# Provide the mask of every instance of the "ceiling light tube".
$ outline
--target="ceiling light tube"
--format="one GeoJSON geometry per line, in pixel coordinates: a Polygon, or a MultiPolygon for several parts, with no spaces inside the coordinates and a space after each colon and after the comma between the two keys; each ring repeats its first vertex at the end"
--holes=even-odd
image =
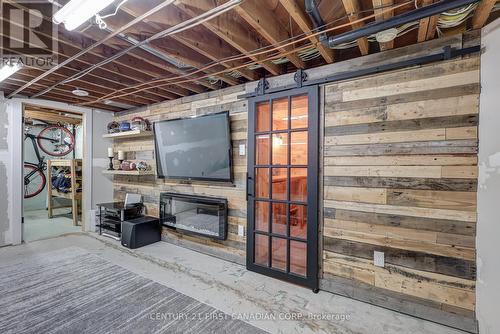
{"type": "Polygon", "coordinates": [[[66,30],[70,31],[73,30],[81,25],[86,21],[115,1],[113,0],[71,0],[62,8],[54,15],[53,20],[56,24],[64,23],[66,30]]]}
{"type": "Polygon", "coordinates": [[[13,64],[15,65],[4,65],[4,66],[0,68],[0,82],[4,81],[4,80],[12,75],[16,72],[22,67],[17,64],[13,64]]]}

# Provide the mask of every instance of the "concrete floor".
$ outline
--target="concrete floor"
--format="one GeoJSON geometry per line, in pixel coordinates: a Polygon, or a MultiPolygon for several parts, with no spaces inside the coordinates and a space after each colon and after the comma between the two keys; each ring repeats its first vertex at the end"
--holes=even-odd
{"type": "Polygon", "coordinates": [[[48,211],[44,209],[40,210],[24,211],[24,231],[23,237],[24,241],[32,241],[52,237],[63,235],[68,233],[72,233],[81,231],[81,226],[74,226],[71,214],[71,209],[65,208],[58,209],[54,209],[54,217],[50,219],[48,217],[48,211]]]}
{"type": "Polygon", "coordinates": [[[322,291],[316,294],[307,289],[247,271],[243,266],[225,261],[164,242],[158,243],[135,250],[128,250],[115,241],[92,234],[75,234],[27,243],[19,246],[0,248],[0,257],[1,261],[12,261],[19,257],[43,257],[45,253],[58,249],[69,249],[79,247],[133,272],[176,290],[227,313],[243,319],[255,326],[272,333],[346,333],[350,334],[401,333],[450,334],[463,332],[433,323],[322,291]]]}

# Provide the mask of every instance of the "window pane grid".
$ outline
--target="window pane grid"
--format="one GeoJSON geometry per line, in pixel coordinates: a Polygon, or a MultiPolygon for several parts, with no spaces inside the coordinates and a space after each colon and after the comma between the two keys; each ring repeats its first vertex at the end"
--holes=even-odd
{"type": "Polygon", "coordinates": [[[255,240],[259,238],[259,244],[267,244],[268,248],[265,252],[267,259],[266,263],[255,263],[296,276],[305,277],[306,273],[305,259],[307,252],[307,235],[297,228],[297,224],[307,230],[307,207],[307,181],[308,167],[307,163],[308,121],[308,95],[298,95],[266,101],[267,108],[265,116],[269,116],[269,123],[266,127],[256,126],[255,136],[267,135],[268,141],[268,164],[261,160],[255,162],[255,174],[257,178],[258,170],[268,170],[268,178],[263,181],[267,180],[269,184],[267,197],[259,198],[259,202],[268,203],[269,211],[267,228],[254,231],[255,240]]]}

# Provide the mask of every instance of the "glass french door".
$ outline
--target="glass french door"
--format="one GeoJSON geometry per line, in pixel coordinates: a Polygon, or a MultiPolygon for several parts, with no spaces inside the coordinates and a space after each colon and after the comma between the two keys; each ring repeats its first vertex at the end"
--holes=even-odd
{"type": "Polygon", "coordinates": [[[318,285],[317,273],[318,269],[318,151],[318,87],[300,88],[290,91],[255,97],[249,100],[247,197],[248,195],[247,258],[247,269],[312,288],[317,291],[318,285]]]}

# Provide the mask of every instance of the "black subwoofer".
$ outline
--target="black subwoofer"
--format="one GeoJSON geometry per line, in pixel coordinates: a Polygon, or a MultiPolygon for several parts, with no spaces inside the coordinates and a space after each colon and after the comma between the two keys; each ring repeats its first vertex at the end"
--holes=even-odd
{"type": "Polygon", "coordinates": [[[161,240],[161,225],[158,218],[145,216],[121,222],[121,244],[126,247],[133,249],[148,245],[157,242],[161,240]]]}

